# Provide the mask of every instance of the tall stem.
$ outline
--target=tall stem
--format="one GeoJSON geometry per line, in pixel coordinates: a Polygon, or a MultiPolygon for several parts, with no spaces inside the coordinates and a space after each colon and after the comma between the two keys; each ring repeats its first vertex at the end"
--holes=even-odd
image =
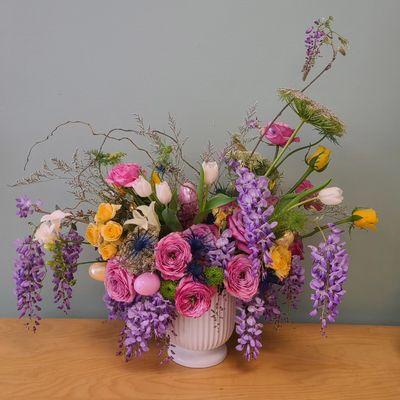
{"type": "Polygon", "coordinates": [[[272,163],[265,174],[268,177],[269,174],[274,170],[275,166],[279,161],[289,146],[291,144],[305,122],[303,119],[300,123],[289,138],[287,142],[280,152],[279,152],[277,156],[272,163]]]}
{"type": "Polygon", "coordinates": [[[312,167],[308,167],[304,173],[294,185],[292,186],[288,192],[289,193],[290,193],[294,192],[297,187],[313,172],[313,168],[312,167]]]}
{"type": "MultiPolygon", "coordinates": [[[[301,239],[303,239],[311,236],[321,231],[325,230],[329,228],[329,225],[327,224],[325,225],[319,228],[319,226],[310,232],[304,235],[301,235],[301,239]]],[[[334,225],[339,225],[351,222],[353,221],[353,216],[350,216],[336,222],[334,222],[334,225]]]]}

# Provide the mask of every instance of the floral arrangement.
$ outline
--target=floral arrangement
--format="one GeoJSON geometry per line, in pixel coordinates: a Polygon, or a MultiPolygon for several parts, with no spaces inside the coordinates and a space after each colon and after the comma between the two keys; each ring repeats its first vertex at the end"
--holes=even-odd
{"type": "Polygon", "coordinates": [[[40,223],[32,223],[33,233],[18,242],[14,276],[19,310],[34,330],[39,326],[41,293],[46,271],[51,271],[55,302],[65,313],[69,310],[78,267],[88,263],[90,276],[105,283],[104,301],[111,318],[125,321],[120,336],[120,349],[127,359],[147,351],[150,340],[155,339],[165,349],[169,342],[174,320],[178,315],[197,319],[210,309],[213,296],[224,291],[237,299],[236,332],[238,336],[237,349],[249,360],[257,357],[261,347],[262,321],[269,321],[278,324],[288,319],[287,309],[296,308],[307,277],[304,266],[303,240],[315,234],[321,235],[322,241],[318,246],[310,246],[312,263],[310,285],[312,290],[310,316],[320,319],[322,331],[338,317],[338,308],[345,293],[344,284],[348,276],[349,259],[339,226],[347,224],[349,228],[374,229],[378,221],[377,213],[371,208],[357,207],[348,212],[342,205],[343,195],[341,188],[329,186],[331,179],[317,185],[311,182],[315,176],[326,172],[330,164],[331,146],[339,142],[345,131],[344,123],[331,111],[305,95],[306,90],[331,67],[339,54],[346,54],[348,41],[332,29],[333,18],[315,20],[306,33],[306,59],[302,70],[305,81],[326,48],[332,52],[329,62],[303,89],[279,89],[278,94],[285,106],[270,122],[261,123],[254,107],[250,109],[243,124],[219,154],[209,145],[198,164],[191,164],[184,156],[184,142],[173,118],[169,117],[169,130],[165,132],[147,127],[138,115],[136,129],[112,129],[105,133],[98,132],[85,121],[69,121],[58,126],[44,139],[31,148],[27,160],[36,145],[54,136],[68,125],[83,126],[92,136],[102,138],[99,149],[74,153],[71,163],[54,158],[29,176],[17,182],[16,186],[62,178],[77,201],[76,205],[49,212],[40,203],[23,196],[17,199],[17,215],[23,219],[41,213],[40,223]],[[108,153],[103,148],[112,140],[125,142],[135,150],[146,154],[150,163],[145,166],[134,162],[124,153],[108,153]],[[282,169],[288,157],[303,154],[306,170],[296,182],[283,182],[282,169]],[[298,116],[299,124],[294,128],[277,120],[289,108],[298,116]],[[317,137],[313,143],[302,144],[301,128],[314,128],[317,137]],[[98,255],[91,261],[79,261],[84,244],[94,248],[98,255]]]}

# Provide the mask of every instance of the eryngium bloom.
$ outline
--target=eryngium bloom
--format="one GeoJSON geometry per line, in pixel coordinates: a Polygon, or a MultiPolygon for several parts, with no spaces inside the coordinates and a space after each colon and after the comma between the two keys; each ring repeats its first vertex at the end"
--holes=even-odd
{"type": "Polygon", "coordinates": [[[316,102],[305,95],[300,91],[293,89],[287,89],[283,88],[278,90],[278,94],[282,100],[290,104],[290,106],[302,120],[316,128],[321,134],[326,135],[333,141],[336,142],[336,136],[341,137],[345,131],[344,123],[334,114],[324,106],[316,102]]]}

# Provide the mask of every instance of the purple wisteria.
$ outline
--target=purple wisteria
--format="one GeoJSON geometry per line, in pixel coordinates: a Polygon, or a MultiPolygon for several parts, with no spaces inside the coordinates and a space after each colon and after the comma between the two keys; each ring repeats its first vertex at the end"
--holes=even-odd
{"type": "Polygon", "coordinates": [[[216,241],[215,248],[209,252],[209,260],[212,265],[222,267],[226,270],[227,265],[235,252],[235,241],[233,240],[232,233],[229,229],[226,229],[216,241]]]}
{"type": "Polygon", "coordinates": [[[304,290],[305,274],[305,270],[303,265],[302,265],[300,256],[295,255],[292,257],[290,273],[286,279],[284,279],[283,284],[281,288],[281,292],[286,296],[287,301],[293,308],[297,308],[299,301],[300,296],[304,290]]]}
{"type": "Polygon", "coordinates": [[[154,295],[146,297],[137,297],[134,304],[128,308],[125,320],[125,325],[122,332],[123,344],[125,352],[125,357],[127,361],[133,356],[137,357],[149,350],[149,341],[154,338],[159,342],[164,342],[167,346],[169,342],[169,330],[175,317],[175,308],[171,302],[165,299],[158,293],[154,295]]]}
{"type": "Polygon", "coordinates": [[[265,307],[264,300],[259,297],[255,297],[248,303],[242,302],[237,306],[236,327],[236,332],[238,335],[238,344],[235,349],[239,351],[244,351],[244,355],[247,361],[251,361],[251,359],[256,359],[258,356],[262,346],[261,339],[263,324],[259,321],[265,312],[265,307]]]}
{"type": "Polygon", "coordinates": [[[60,236],[60,240],[56,242],[54,250],[54,259],[49,263],[53,270],[53,277],[52,281],[53,285],[54,299],[55,303],[58,304],[58,308],[66,313],[71,308],[72,288],[76,282],[74,275],[77,270],[77,264],[82,248],[83,237],[74,229],[70,229],[68,233],[60,236]]]}
{"type": "Polygon", "coordinates": [[[312,26],[306,30],[305,42],[306,50],[306,57],[305,62],[302,69],[303,75],[303,80],[306,80],[307,77],[312,68],[314,67],[316,60],[320,53],[321,47],[323,45],[326,34],[323,30],[323,21],[319,20],[315,20],[313,26],[312,26]]]}
{"type": "Polygon", "coordinates": [[[32,328],[35,332],[40,319],[39,312],[42,310],[39,304],[42,299],[41,292],[46,271],[44,258],[45,254],[41,245],[37,242],[33,240],[31,236],[27,236],[24,240],[17,241],[16,245],[17,258],[15,259],[14,268],[15,293],[17,298],[17,308],[20,312],[20,318],[25,316],[29,318],[28,327],[30,322],[34,320],[32,328]]]}
{"type": "Polygon", "coordinates": [[[247,168],[236,165],[235,171],[238,176],[236,180],[236,189],[238,193],[237,202],[241,210],[243,216],[244,236],[247,242],[247,246],[251,252],[249,256],[252,262],[255,273],[259,274],[261,271],[261,258],[266,265],[270,262],[269,249],[272,247],[275,236],[272,230],[277,224],[276,222],[269,223],[268,221],[274,210],[273,206],[268,204],[268,200],[271,194],[268,188],[268,179],[263,176],[257,176],[247,168]]]}
{"type": "Polygon", "coordinates": [[[330,223],[331,232],[325,241],[320,243],[318,247],[310,246],[313,263],[311,272],[312,278],[310,286],[313,291],[311,298],[313,305],[313,309],[310,313],[310,317],[320,315],[322,331],[324,332],[328,322],[335,322],[339,312],[338,308],[345,293],[343,285],[347,278],[349,263],[349,259],[347,251],[345,248],[345,243],[341,241],[341,233],[344,232],[330,223]]]}
{"type": "Polygon", "coordinates": [[[108,319],[111,320],[125,320],[127,316],[127,312],[128,308],[133,304],[129,303],[119,302],[115,300],[114,300],[105,292],[103,299],[106,308],[108,312],[108,319]]]}
{"type": "Polygon", "coordinates": [[[34,213],[37,208],[41,206],[42,202],[40,200],[34,201],[30,199],[25,195],[22,196],[16,199],[16,204],[17,210],[16,215],[21,218],[26,218],[34,213]]]}

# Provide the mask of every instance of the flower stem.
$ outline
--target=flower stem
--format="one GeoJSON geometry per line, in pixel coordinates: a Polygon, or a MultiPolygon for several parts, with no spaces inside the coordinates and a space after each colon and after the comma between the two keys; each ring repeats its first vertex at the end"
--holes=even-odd
{"type": "Polygon", "coordinates": [[[285,145],[275,158],[265,174],[265,176],[268,176],[273,171],[276,165],[282,157],[285,152],[289,146],[291,144],[305,122],[303,119],[300,123],[289,138],[286,144],[285,145]]]}
{"type": "Polygon", "coordinates": [[[318,199],[318,196],[316,196],[311,198],[310,198],[302,201],[296,204],[291,206],[291,207],[286,210],[286,211],[290,211],[292,209],[308,203],[311,202],[312,202],[318,199]]]}
{"type": "Polygon", "coordinates": [[[81,262],[76,264],[77,266],[82,265],[95,263],[100,261],[96,260],[93,260],[91,261],[81,262]]]}
{"type": "MultiPolygon", "coordinates": [[[[327,224],[321,227],[319,226],[310,232],[304,235],[301,235],[302,240],[303,239],[312,236],[316,233],[321,232],[324,230],[329,228],[329,225],[327,224]]],[[[353,222],[353,216],[349,216],[341,220],[334,222],[334,225],[339,225],[344,224],[349,222],[353,222]]]]}
{"type": "Polygon", "coordinates": [[[297,187],[313,172],[313,168],[309,166],[304,173],[296,183],[292,186],[288,192],[289,193],[290,193],[294,192],[297,187]]]}

